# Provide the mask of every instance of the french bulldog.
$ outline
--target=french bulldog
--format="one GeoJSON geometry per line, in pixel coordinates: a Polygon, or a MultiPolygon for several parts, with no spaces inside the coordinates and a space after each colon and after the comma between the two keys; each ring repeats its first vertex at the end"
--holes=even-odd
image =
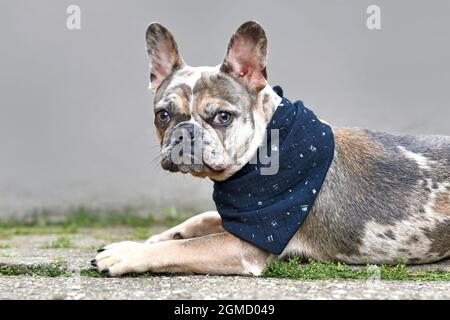
{"type": "MultiPolygon", "coordinates": [[[[450,257],[450,136],[401,136],[355,128],[333,128],[334,156],[320,191],[310,212],[279,257],[293,256],[325,262],[341,262],[351,264],[395,264],[401,261],[411,264],[420,264],[438,261],[450,257]]],[[[172,34],[159,23],[150,24],[146,32],[146,41],[150,65],[150,85],[154,99],[156,133],[161,143],[161,164],[163,169],[173,172],[189,173],[197,177],[208,177],[216,181],[226,181],[251,160],[264,138],[265,130],[281,99],[268,83],[266,70],[267,40],[264,30],[257,22],[249,21],[240,26],[231,38],[222,64],[215,67],[191,67],[184,63],[172,34]],[[174,150],[185,140],[201,141],[201,147],[193,146],[193,151],[174,150]],[[174,154],[194,161],[174,161],[174,154]]],[[[131,272],[174,272],[212,274],[260,275],[269,261],[277,256],[261,249],[235,236],[223,228],[221,218],[217,211],[209,211],[193,217],[181,224],[151,238],[144,243],[125,241],[103,247],[91,263],[100,271],[116,277],[131,272]]]]}

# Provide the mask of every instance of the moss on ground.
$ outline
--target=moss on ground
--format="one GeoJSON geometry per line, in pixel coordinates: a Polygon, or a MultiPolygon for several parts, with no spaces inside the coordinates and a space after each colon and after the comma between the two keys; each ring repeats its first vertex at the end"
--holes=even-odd
{"type": "MultiPolygon", "coordinates": [[[[79,272],[73,270],[69,270],[64,262],[57,263],[31,264],[16,264],[12,265],[8,264],[0,264],[0,276],[13,276],[58,277],[72,277],[76,276],[87,277],[104,278],[108,276],[93,269],[83,269],[79,272]]],[[[144,277],[153,276],[156,274],[148,272],[143,273],[131,273],[124,276],[125,277],[144,277]]]]}
{"type": "MultiPolygon", "coordinates": [[[[296,279],[299,280],[341,280],[345,279],[358,280],[394,280],[425,281],[450,281],[450,272],[422,271],[411,271],[407,269],[405,265],[387,266],[368,266],[364,268],[353,269],[348,265],[337,263],[322,263],[314,261],[304,264],[300,264],[298,259],[293,258],[287,261],[275,260],[270,263],[263,274],[263,277],[296,279]]],[[[0,276],[17,276],[21,275],[32,276],[55,277],[68,277],[72,276],[91,277],[108,277],[94,269],[82,269],[79,273],[77,272],[68,270],[64,263],[48,263],[46,264],[24,265],[14,265],[0,264],[0,276]]],[[[134,273],[128,274],[124,277],[144,277],[155,276],[156,274],[149,272],[144,273],[134,273]]]]}
{"type": "MultiPolygon", "coordinates": [[[[95,269],[82,269],[80,272],[80,276],[85,277],[105,278],[108,277],[107,275],[99,272],[95,269]]],[[[157,274],[149,272],[145,272],[143,273],[130,273],[123,276],[121,277],[131,278],[142,277],[157,276],[157,274]]]]}
{"type": "Polygon", "coordinates": [[[69,272],[66,266],[62,264],[54,263],[48,263],[44,264],[22,265],[16,265],[0,264],[0,276],[18,276],[22,275],[31,276],[56,277],[66,277],[71,276],[71,272],[69,272]]]}
{"type": "Polygon", "coordinates": [[[337,279],[372,280],[433,280],[450,281],[450,272],[422,271],[414,271],[408,270],[404,264],[400,264],[392,266],[383,265],[377,266],[373,265],[369,265],[364,268],[352,268],[346,264],[338,263],[324,263],[313,261],[312,260],[304,264],[300,263],[299,258],[292,258],[288,260],[274,260],[269,263],[263,274],[264,277],[282,278],[286,278],[304,280],[333,280],[337,279]]]}

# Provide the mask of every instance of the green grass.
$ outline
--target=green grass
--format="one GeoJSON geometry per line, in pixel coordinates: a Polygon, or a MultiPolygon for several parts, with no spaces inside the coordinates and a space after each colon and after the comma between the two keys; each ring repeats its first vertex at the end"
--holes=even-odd
{"type": "Polygon", "coordinates": [[[60,227],[49,227],[27,226],[20,227],[10,227],[12,228],[4,227],[0,227],[0,239],[6,239],[16,235],[33,235],[54,234],[73,234],[78,232],[78,229],[73,227],[68,228],[60,227]]]}
{"type": "Polygon", "coordinates": [[[48,244],[44,246],[44,248],[49,249],[55,249],[68,248],[72,248],[73,246],[71,238],[67,236],[59,236],[58,238],[53,241],[49,242],[48,244]]]}
{"type": "Polygon", "coordinates": [[[150,237],[150,233],[148,229],[147,228],[143,228],[139,227],[134,229],[132,235],[132,239],[145,240],[149,238],[150,237]]]}
{"type": "Polygon", "coordinates": [[[128,227],[139,228],[136,233],[140,239],[145,237],[143,230],[155,225],[163,225],[169,227],[173,226],[182,222],[192,215],[196,211],[192,210],[181,213],[175,208],[168,208],[157,214],[149,213],[145,215],[140,214],[133,210],[129,209],[125,209],[121,211],[107,212],[102,212],[99,210],[92,210],[80,208],[62,218],[53,216],[46,212],[38,212],[29,216],[24,219],[11,218],[7,219],[0,219],[0,239],[8,238],[15,235],[63,234],[73,234],[78,232],[79,228],[104,228],[118,226],[124,226],[128,227]]]}
{"type": "Polygon", "coordinates": [[[400,264],[393,266],[388,266],[384,265],[378,266],[369,265],[364,268],[353,269],[348,265],[340,263],[324,263],[313,261],[312,260],[305,264],[301,264],[298,258],[292,258],[286,261],[282,260],[274,260],[270,262],[263,273],[263,277],[286,278],[304,280],[332,280],[343,279],[366,280],[374,279],[385,280],[433,280],[450,281],[450,272],[420,271],[409,271],[404,264],[400,264]]]}
{"type": "Polygon", "coordinates": [[[24,265],[12,265],[0,264],[0,276],[18,276],[22,275],[31,276],[56,277],[67,277],[72,275],[63,264],[51,263],[46,264],[24,265]]]}
{"type": "MultiPolygon", "coordinates": [[[[450,281],[450,272],[420,271],[410,271],[406,269],[405,265],[387,266],[368,266],[365,268],[353,269],[345,264],[333,263],[323,263],[312,261],[305,264],[300,264],[298,259],[293,258],[287,261],[276,260],[271,262],[264,272],[263,277],[280,278],[287,278],[301,280],[340,280],[344,279],[361,280],[369,280],[373,279],[386,280],[435,281],[450,281]]],[[[67,277],[74,276],[102,278],[107,276],[93,269],[82,269],[79,273],[68,270],[63,262],[52,263],[29,265],[14,265],[0,264],[0,276],[17,276],[21,275],[32,276],[55,277],[67,277]]],[[[150,272],[144,273],[133,273],[125,275],[125,277],[140,277],[159,276],[150,272]]]]}
{"type": "Polygon", "coordinates": [[[7,249],[11,247],[9,244],[4,243],[0,243],[0,249],[7,249]]]}
{"type": "Polygon", "coordinates": [[[108,276],[99,272],[95,269],[82,269],[80,272],[80,276],[86,277],[103,278],[108,276]]]}
{"type": "Polygon", "coordinates": [[[142,216],[130,210],[125,210],[121,212],[102,213],[91,210],[80,208],[69,214],[63,218],[57,218],[45,212],[36,213],[22,220],[22,219],[13,218],[0,220],[0,229],[13,228],[21,228],[32,227],[41,228],[48,227],[71,228],[75,229],[84,227],[88,228],[93,227],[126,226],[136,227],[137,226],[150,226],[154,224],[155,220],[152,215],[142,216]]]}
{"type": "MultiPolygon", "coordinates": [[[[34,264],[30,265],[20,264],[12,265],[4,264],[0,264],[0,276],[24,276],[57,277],[72,277],[76,276],[87,277],[104,278],[108,276],[99,272],[94,269],[83,269],[78,273],[74,271],[69,270],[63,262],[55,263],[34,264]]],[[[143,273],[131,273],[124,276],[125,277],[145,277],[154,276],[155,274],[148,272],[143,273]]]]}

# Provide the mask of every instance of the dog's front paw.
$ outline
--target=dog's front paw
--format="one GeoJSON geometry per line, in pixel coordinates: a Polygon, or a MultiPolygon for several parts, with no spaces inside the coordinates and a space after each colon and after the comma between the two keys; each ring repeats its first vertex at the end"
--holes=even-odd
{"type": "Polygon", "coordinates": [[[98,271],[106,274],[110,276],[118,276],[132,272],[142,272],[149,271],[150,267],[149,263],[148,244],[128,241],[111,244],[99,250],[98,249],[98,254],[91,262],[92,265],[96,267],[98,271]]]}

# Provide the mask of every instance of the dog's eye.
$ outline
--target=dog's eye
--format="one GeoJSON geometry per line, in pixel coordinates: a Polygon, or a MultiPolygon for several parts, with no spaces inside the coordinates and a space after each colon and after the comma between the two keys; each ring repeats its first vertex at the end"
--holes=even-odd
{"type": "Polygon", "coordinates": [[[164,110],[161,110],[157,112],[156,115],[157,120],[162,123],[168,123],[171,119],[170,113],[168,111],[164,110]]]}
{"type": "Polygon", "coordinates": [[[213,120],[213,124],[220,125],[225,125],[229,123],[232,119],[232,115],[228,112],[223,111],[219,111],[215,116],[213,120]]]}

